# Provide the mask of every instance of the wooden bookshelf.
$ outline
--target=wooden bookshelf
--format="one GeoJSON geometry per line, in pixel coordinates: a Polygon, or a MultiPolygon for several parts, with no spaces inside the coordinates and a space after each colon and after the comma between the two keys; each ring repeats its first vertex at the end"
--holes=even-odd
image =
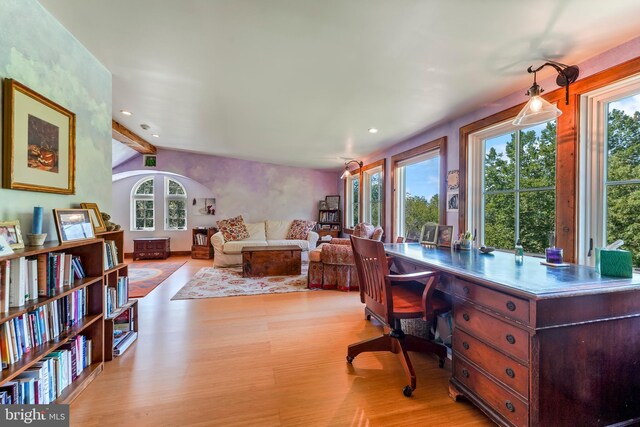
{"type": "Polygon", "coordinates": [[[211,227],[207,228],[192,228],[192,238],[191,257],[194,259],[213,259],[214,255],[214,251],[211,242],[211,237],[219,230],[215,227],[211,227]]]}
{"type": "MultiPolygon", "coordinates": [[[[86,315],[72,325],[64,327],[58,336],[40,345],[33,346],[16,361],[0,371],[0,386],[13,380],[52,352],[58,350],[69,340],[81,334],[91,340],[91,361],[78,378],[64,389],[63,393],[53,403],[70,403],[104,368],[104,320],[103,309],[104,297],[103,240],[98,238],[62,244],[47,242],[44,246],[32,247],[27,246],[23,249],[15,250],[13,254],[0,257],[0,274],[4,276],[7,261],[12,263],[23,257],[37,259],[39,264],[48,261],[47,254],[60,252],[80,257],[86,277],[74,280],[73,284],[52,292],[50,296],[41,296],[37,299],[28,301],[20,307],[12,307],[6,312],[0,312],[0,325],[4,330],[4,324],[41,307],[61,299],[81,289],[86,290],[86,315]]],[[[2,276],[1,287],[6,282],[2,276]]],[[[9,292],[9,289],[2,289],[2,293],[9,292]]],[[[39,277],[40,280],[47,280],[39,277]]]]}
{"type": "Polygon", "coordinates": [[[341,213],[340,209],[319,209],[319,215],[316,230],[320,237],[327,235],[331,235],[333,237],[339,237],[342,230],[341,213]]]}
{"type": "MultiPolygon", "coordinates": [[[[114,241],[117,249],[117,264],[109,269],[105,270],[104,279],[105,292],[109,292],[109,288],[117,288],[119,279],[123,277],[128,277],[128,265],[124,263],[124,250],[123,246],[124,242],[123,234],[122,230],[108,232],[98,233],[98,237],[102,238],[106,241],[114,241]]],[[[135,307],[132,311],[133,319],[137,329],[137,300],[127,298],[127,302],[120,307],[116,308],[112,313],[107,313],[107,308],[105,304],[104,311],[104,360],[109,361],[113,360],[114,337],[113,335],[115,318],[126,308],[135,307]]]]}

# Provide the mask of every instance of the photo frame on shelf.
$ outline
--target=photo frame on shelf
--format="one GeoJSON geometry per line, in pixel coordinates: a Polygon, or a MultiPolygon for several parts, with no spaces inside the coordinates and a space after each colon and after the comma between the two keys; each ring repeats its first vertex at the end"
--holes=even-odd
{"type": "Polygon", "coordinates": [[[107,228],[105,224],[100,211],[96,203],[80,203],[81,208],[89,210],[89,214],[91,219],[91,223],[93,224],[94,230],[97,233],[106,232],[107,228]]]}
{"type": "Polygon", "coordinates": [[[438,233],[437,244],[438,246],[451,247],[451,245],[453,234],[453,226],[447,225],[438,225],[438,233]]]}
{"type": "Polygon", "coordinates": [[[318,209],[321,210],[327,210],[328,208],[327,202],[324,200],[320,200],[318,204],[318,209]]]}
{"type": "Polygon", "coordinates": [[[89,211],[89,209],[53,209],[53,215],[55,220],[56,228],[60,244],[61,243],[95,238],[95,234],[89,211]]]}
{"type": "Polygon", "coordinates": [[[13,254],[14,252],[10,245],[5,238],[6,237],[0,236],[0,256],[4,256],[13,254]]]}
{"type": "Polygon", "coordinates": [[[329,195],[325,197],[325,200],[327,205],[327,209],[332,209],[336,210],[339,209],[340,203],[340,195],[329,195]]]}
{"type": "Polygon", "coordinates": [[[11,220],[7,221],[0,221],[0,236],[4,238],[12,250],[13,249],[21,249],[25,247],[24,242],[21,233],[20,224],[18,220],[11,220]]]}
{"type": "Polygon", "coordinates": [[[13,79],[4,79],[4,112],[3,187],[13,189],[61,194],[75,194],[75,114],[13,79]]]}
{"type": "Polygon", "coordinates": [[[420,236],[420,244],[434,245],[437,243],[438,233],[438,223],[427,223],[422,226],[420,236]]]}

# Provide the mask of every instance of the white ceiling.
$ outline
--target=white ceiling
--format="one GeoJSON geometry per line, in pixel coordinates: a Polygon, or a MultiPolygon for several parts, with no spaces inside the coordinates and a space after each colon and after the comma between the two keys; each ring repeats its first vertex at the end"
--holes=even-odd
{"type": "MultiPolygon", "coordinates": [[[[302,167],[337,168],[344,162],[340,157],[357,158],[390,145],[442,121],[464,114],[516,91],[525,91],[532,82],[525,69],[530,65],[541,65],[544,57],[572,65],[638,36],[639,0],[538,0],[534,1],[486,0],[157,0],[39,0],[42,4],[113,73],[113,118],[157,146],[302,167]],[[121,108],[134,112],[130,118],[119,114],[121,108]],[[369,127],[380,128],[379,134],[369,134],[369,127]],[[142,122],[151,126],[147,132],[139,127],[142,122]]],[[[547,68],[543,77],[554,72],[547,68]]]]}

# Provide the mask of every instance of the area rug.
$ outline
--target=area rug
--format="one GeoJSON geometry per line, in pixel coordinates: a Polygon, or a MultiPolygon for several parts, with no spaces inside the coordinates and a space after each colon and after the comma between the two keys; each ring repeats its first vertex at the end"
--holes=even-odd
{"type": "Polygon", "coordinates": [[[165,280],[179,268],[186,263],[186,260],[178,261],[133,262],[129,264],[128,270],[129,284],[129,298],[141,298],[145,296],[149,293],[165,280]]]}
{"type": "Polygon", "coordinates": [[[302,264],[302,274],[293,276],[276,276],[257,278],[242,278],[242,271],[240,267],[225,268],[205,267],[198,271],[188,283],[173,296],[172,300],[188,299],[211,298],[265,294],[310,291],[307,287],[307,276],[308,264],[302,264]]]}

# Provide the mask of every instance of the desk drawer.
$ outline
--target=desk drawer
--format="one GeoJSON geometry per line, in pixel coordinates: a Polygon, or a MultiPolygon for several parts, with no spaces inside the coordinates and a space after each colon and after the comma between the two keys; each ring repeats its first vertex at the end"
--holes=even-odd
{"type": "Polygon", "coordinates": [[[510,422],[516,426],[528,426],[528,405],[514,394],[503,388],[459,357],[455,362],[454,371],[454,376],[458,381],[466,386],[487,404],[493,408],[503,416],[510,422]]]}
{"type": "Polygon", "coordinates": [[[468,359],[512,389],[516,391],[526,399],[529,398],[529,376],[528,368],[483,343],[475,338],[456,328],[453,335],[453,348],[455,353],[468,359]]]}
{"type": "Polygon", "coordinates": [[[527,300],[516,297],[459,279],[453,280],[453,288],[454,294],[496,311],[508,317],[522,322],[528,325],[530,324],[530,315],[529,304],[527,300]]]}
{"type": "Polygon", "coordinates": [[[521,360],[527,365],[529,362],[529,333],[498,318],[478,310],[456,298],[454,309],[454,316],[456,328],[460,327],[485,342],[521,360]]]}

